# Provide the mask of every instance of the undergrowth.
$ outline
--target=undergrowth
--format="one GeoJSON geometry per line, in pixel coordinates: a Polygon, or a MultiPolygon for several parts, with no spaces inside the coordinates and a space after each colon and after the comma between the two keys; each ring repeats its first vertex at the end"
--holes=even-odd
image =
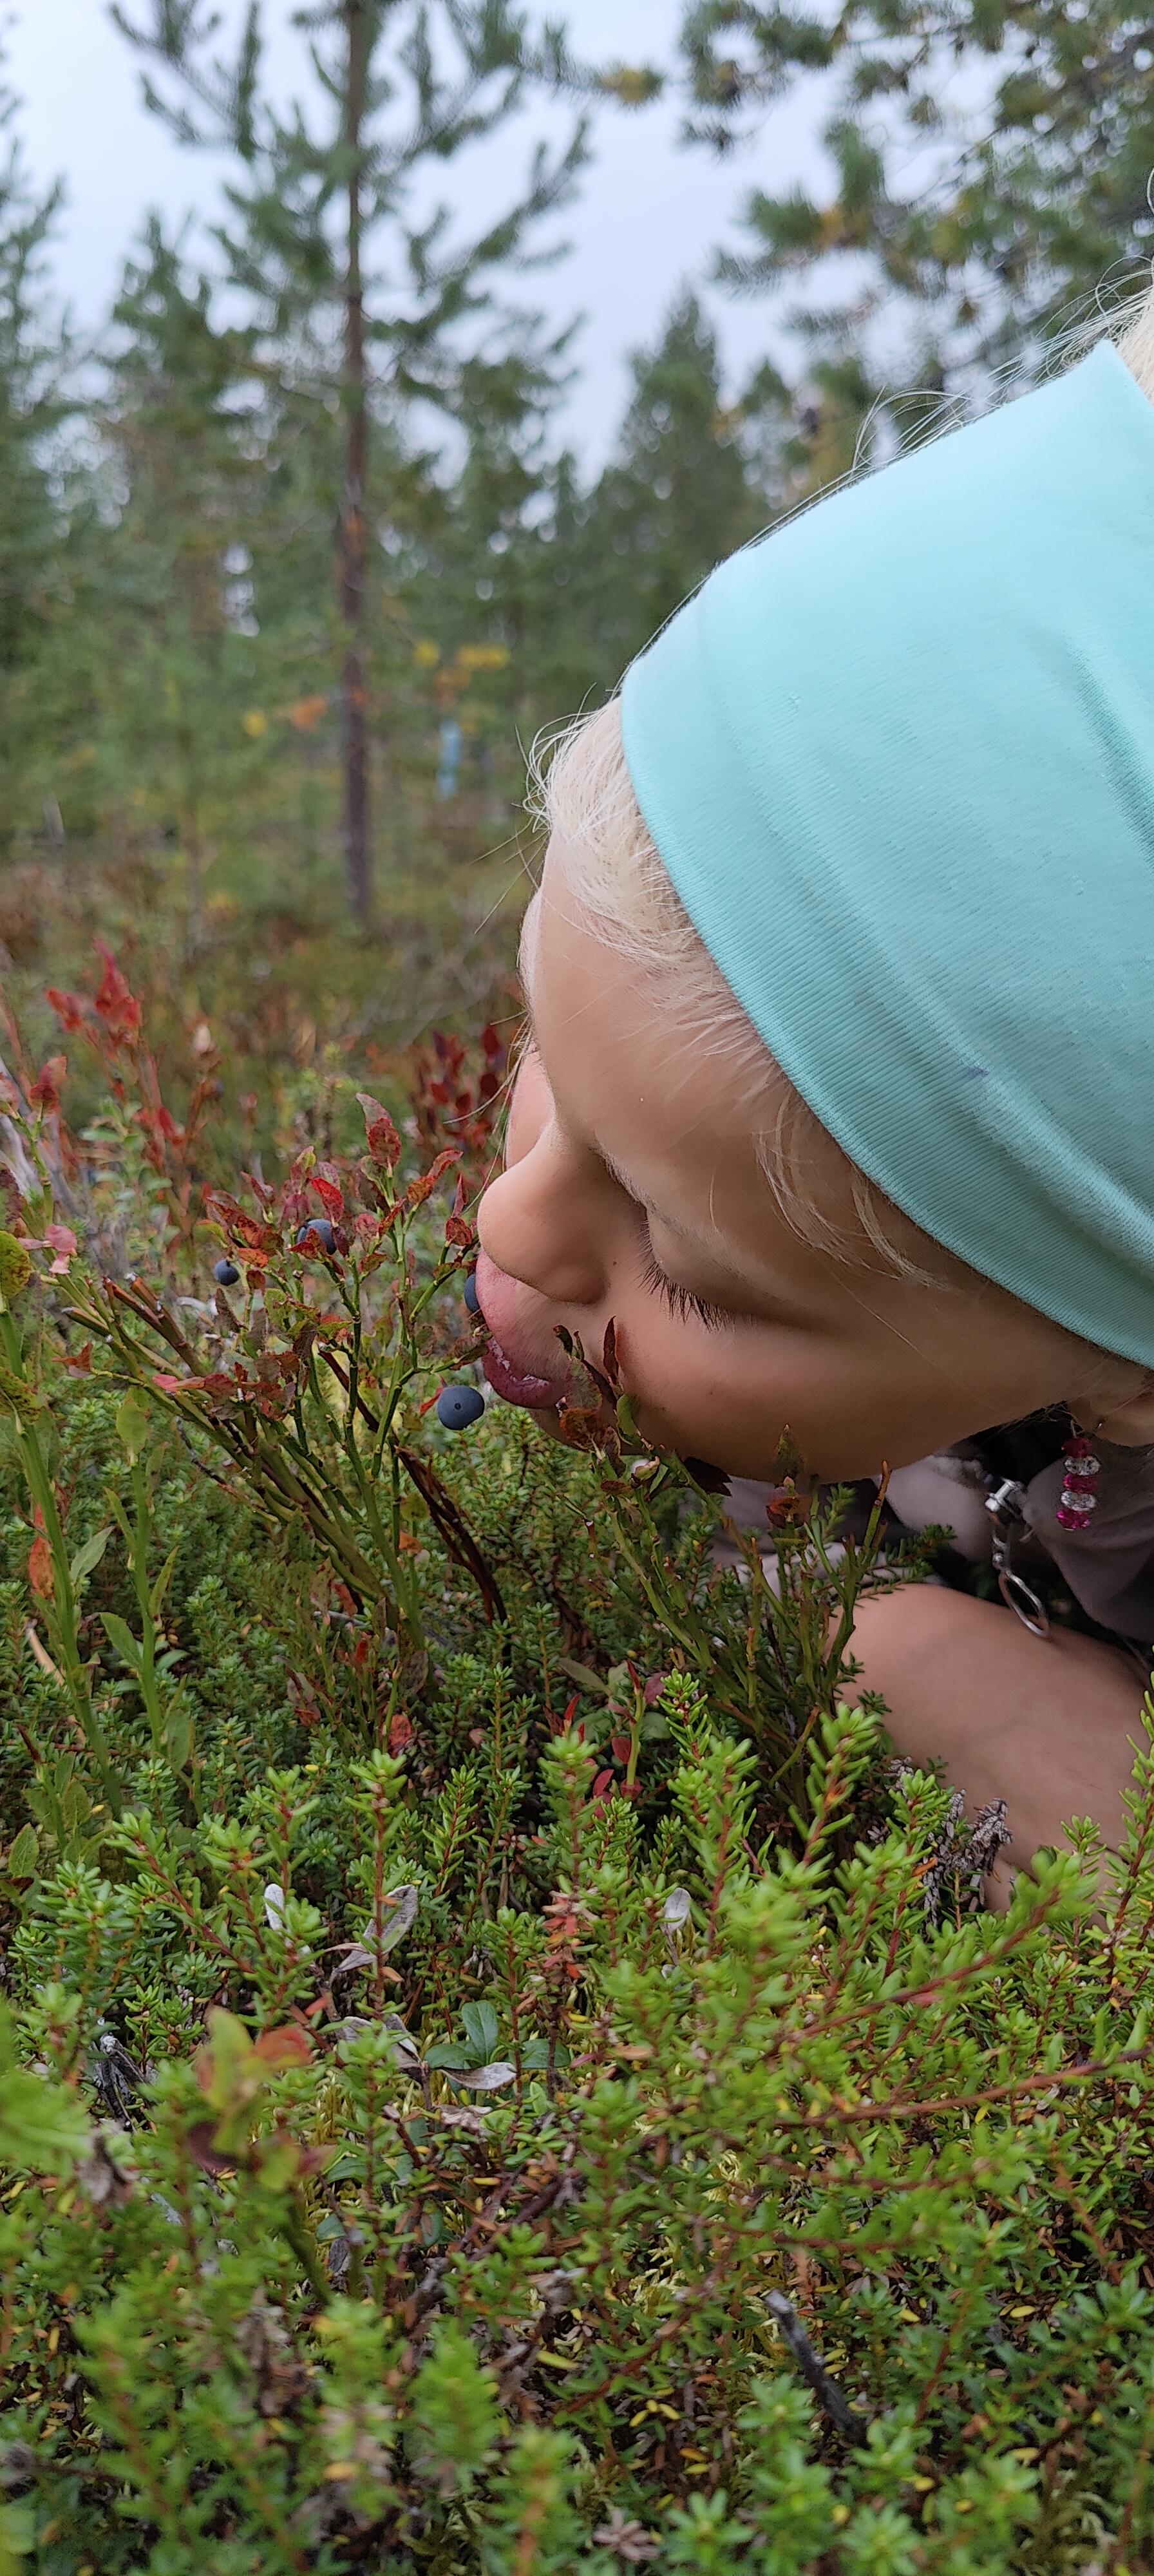
{"type": "Polygon", "coordinates": [[[1128,1845],[1109,1871],[1086,1828],[989,1916],[942,1783],[891,1764],[877,1711],[843,1706],[855,1598],[901,1574],[838,1533],[839,1499],[799,1492],[783,1459],[769,1534],[735,1573],[715,1563],[716,1477],[644,1447],[617,1386],[613,1350],[573,1356],[563,1440],[552,1444],[500,1405],[454,1442],[430,1408],[445,1375],[474,1380],[483,1337],[461,1301],[495,1080],[426,1079],[419,1114],[333,1090],[330,1150],[204,1199],[186,1126],[165,1111],[134,998],[110,964],[96,1000],[58,997],[108,1092],[87,1138],[62,1123],[59,1067],[4,1092],[9,1207],[0,1243],[0,1662],[5,1983],[0,2094],[0,2569],[56,2576],[274,2576],[362,2567],[401,2576],[611,2576],[628,2567],[754,2576],[1135,2570],[1154,2566],[1154,2103],[1146,1997],[1154,1891],[1154,1755],[1137,1758],[1128,1845]]]}

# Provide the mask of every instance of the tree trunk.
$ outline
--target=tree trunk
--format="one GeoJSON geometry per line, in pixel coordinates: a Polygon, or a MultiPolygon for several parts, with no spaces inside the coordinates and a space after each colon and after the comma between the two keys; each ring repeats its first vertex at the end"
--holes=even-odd
{"type": "Polygon", "coordinates": [[[356,919],[367,924],[371,905],[371,861],[365,659],[367,544],[365,501],[368,425],[361,248],[362,219],[360,155],[367,83],[368,11],[364,0],[345,0],[343,12],[347,33],[347,69],[345,135],[350,157],[348,186],[344,374],[345,464],[338,538],[341,611],[344,634],[342,685],[345,853],[349,899],[356,919]]]}

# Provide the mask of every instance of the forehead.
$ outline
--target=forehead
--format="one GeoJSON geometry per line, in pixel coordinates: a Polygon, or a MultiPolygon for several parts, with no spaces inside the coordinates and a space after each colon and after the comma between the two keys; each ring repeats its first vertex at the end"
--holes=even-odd
{"type": "MultiPolygon", "coordinates": [[[[722,1037],[712,1043],[679,996],[676,981],[599,938],[571,900],[561,858],[551,849],[540,890],[530,906],[523,935],[522,966],[537,1045],[564,1125],[598,1150],[613,1167],[630,1172],[636,1159],[716,1164],[736,1151],[750,1164],[767,1107],[765,1083],[755,1109],[748,1080],[722,1037]]],[[[774,1086],[775,1068],[764,1059],[768,1087],[774,1086]]]]}

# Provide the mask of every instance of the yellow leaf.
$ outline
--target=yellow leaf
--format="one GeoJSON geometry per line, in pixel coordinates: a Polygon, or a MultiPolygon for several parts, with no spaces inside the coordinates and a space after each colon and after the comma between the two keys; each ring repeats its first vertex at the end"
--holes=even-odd
{"type": "Polygon", "coordinates": [[[264,711],[257,709],[250,709],[242,717],[243,729],[249,737],[255,740],[261,738],[268,729],[268,716],[264,711]]]}

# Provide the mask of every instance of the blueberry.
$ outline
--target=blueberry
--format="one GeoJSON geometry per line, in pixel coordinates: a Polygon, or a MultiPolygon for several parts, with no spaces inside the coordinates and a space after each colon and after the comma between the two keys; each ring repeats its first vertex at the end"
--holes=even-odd
{"type": "Polygon", "coordinates": [[[236,1284],[240,1277],[239,1269],[229,1258],[222,1258],[215,1265],[213,1274],[216,1281],[221,1287],[230,1287],[236,1284]]]}
{"type": "Polygon", "coordinates": [[[474,1386],[466,1384],[452,1384],[444,1387],[437,1399],[436,1410],[439,1421],[444,1428],[452,1430],[463,1430],[478,1421],[485,1410],[484,1399],[474,1386]]]}
{"type": "Polygon", "coordinates": [[[469,1313],[475,1316],[481,1312],[476,1284],[476,1272],[469,1272],[466,1277],[463,1292],[464,1303],[469,1313]]]}
{"type": "Polygon", "coordinates": [[[330,1221],[323,1218],[313,1218],[299,1228],[296,1237],[297,1247],[307,1246],[331,1254],[335,1248],[334,1230],[330,1221]],[[314,1239],[310,1245],[310,1238],[314,1239]]]}

